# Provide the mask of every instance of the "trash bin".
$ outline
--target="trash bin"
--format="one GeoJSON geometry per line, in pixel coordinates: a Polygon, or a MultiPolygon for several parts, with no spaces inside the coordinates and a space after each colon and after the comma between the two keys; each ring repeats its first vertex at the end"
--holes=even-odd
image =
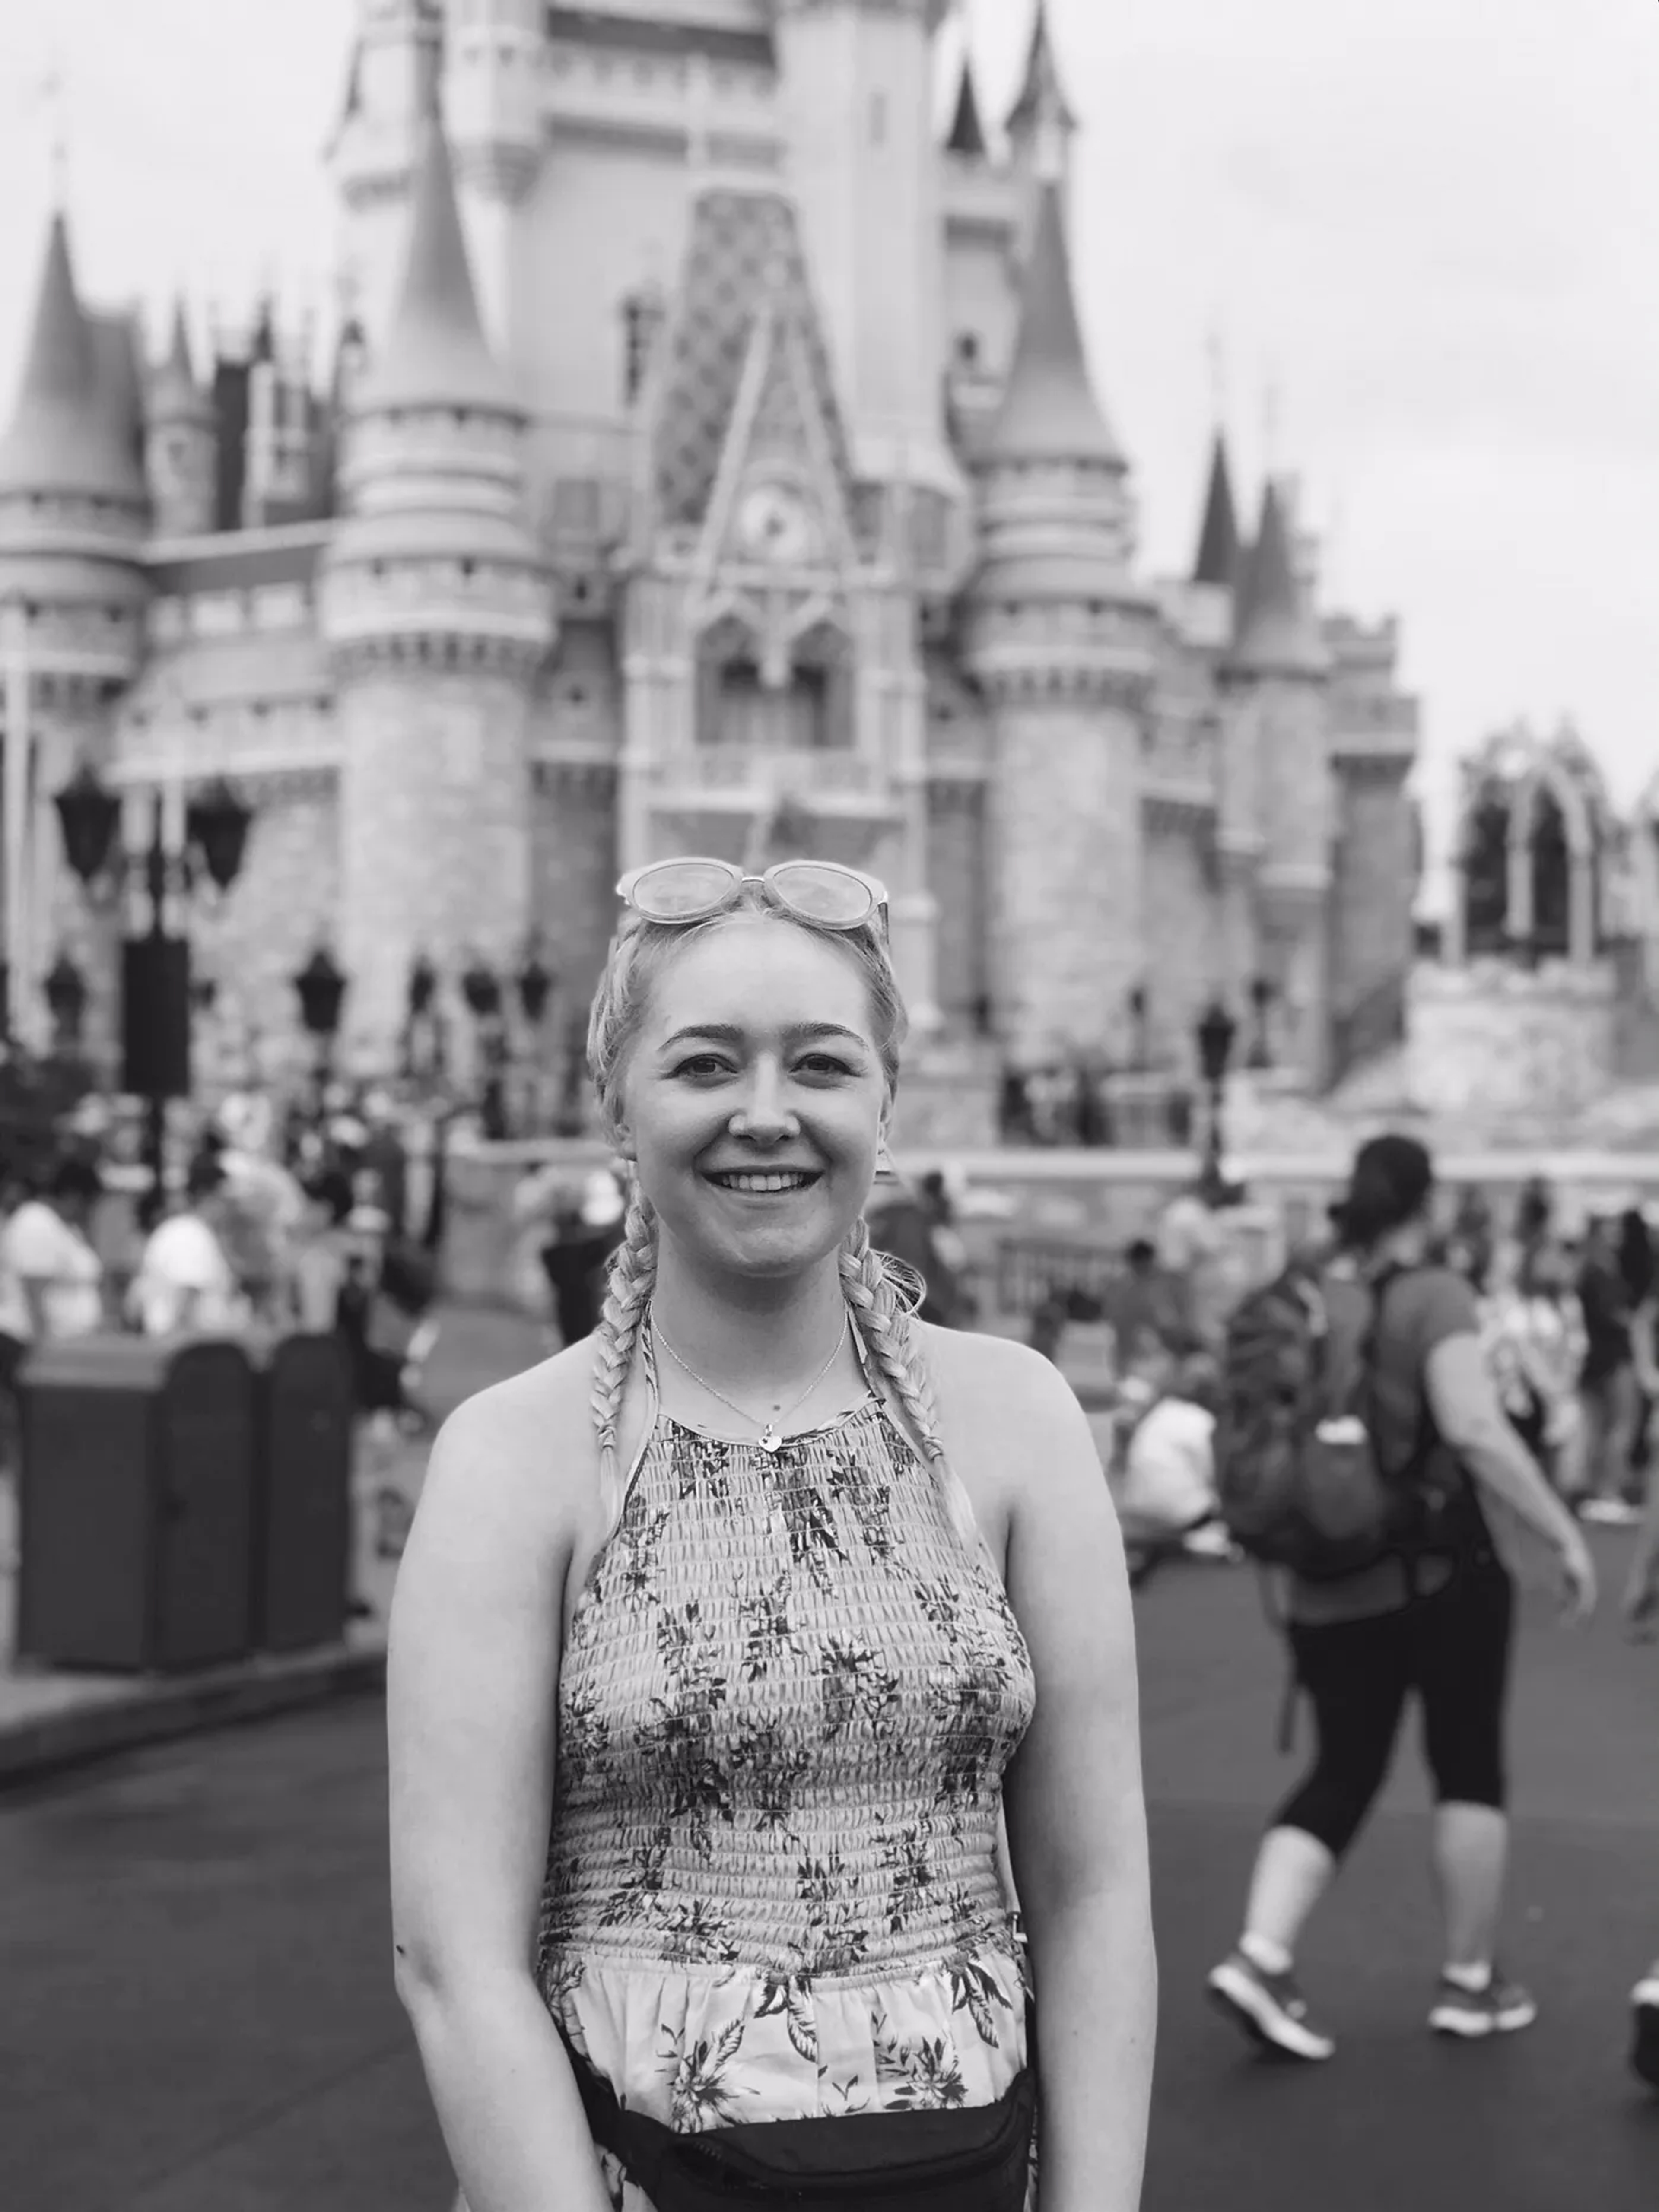
{"type": "Polygon", "coordinates": [[[228,1340],[180,1343],[107,1335],[46,1344],[27,1356],[17,1379],[21,1415],[17,1656],[52,1666],[124,1672],[179,1672],[246,1656],[252,1650],[249,1575],[257,1438],[254,1371],[244,1348],[228,1340]]]}
{"type": "Polygon", "coordinates": [[[276,1652],[309,1649],[343,1639],[348,1607],[352,1537],[353,1372],[346,1347],[334,1334],[307,1334],[286,1336],[267,1348],[258,1365],[260,1449],[258,1455],[251,1600],[254,1648],[276,1652]]]}

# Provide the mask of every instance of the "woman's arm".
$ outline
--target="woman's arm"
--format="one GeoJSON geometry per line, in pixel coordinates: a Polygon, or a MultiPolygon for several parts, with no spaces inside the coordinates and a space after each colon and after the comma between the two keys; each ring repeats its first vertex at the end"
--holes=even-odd
{"type": "Polygon", "coordinates": [[[1018,1408],[1023,1482],[1012,1508],[1007,1592],[1033,1658],[1037,1686],[1036,1716],[1007,1777],[1009,1842],[1037,1996],[1043,2212],[1132,2212],[1139,2204],[1151,2091],[1157,1996],[1132,1611],[1120,1535],[1089,1425],[1074,1396],[1055,1370],[1023,1346],[1007,1345],[996,1356],[1009,1360],[1006,1399],[1018,1408]]]}
{"type": "Polygon", "coordinates": [[[1480,1340],[1472,1332],[1448,1336],[1431,1347],[1424,1364],[1424,1383],[1437,1433],[1474,1480],[1516,1513],[1559,1554],[1572,1611],[1583,1619],[1594,1610],[1596,1593],[1594,1566],[1577,1522],[1560,1501],[1504,1413],[1480,1340]]]}
{"type": "Polygon", "coordinates": [[[470,2212],[610,2212],[568,2055],[534,1983],[534,1946],[550,1827],[565,1565],[570,1548],[549,1437],[569,1425],[548,1402],[562,1383],[543,1370],[472,1400],[451,1418],[437,1440],[399,1574],[391,1619],[387,1675],[392,1892],[396,1988],[413,2024],[434,2106],[470,2212]]]}

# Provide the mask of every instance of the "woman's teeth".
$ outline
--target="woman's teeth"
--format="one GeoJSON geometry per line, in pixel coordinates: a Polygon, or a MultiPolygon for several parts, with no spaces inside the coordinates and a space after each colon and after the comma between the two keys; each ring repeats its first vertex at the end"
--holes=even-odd
{"type": "Polygon", "coordinates": [[[778,1194],[803,1188],[816,1179],[815,1176],[802,1172],[759,1174],[756,1173],[717,1175],[709,1178],[722,1188],[757,1194],[778,1194]]]}

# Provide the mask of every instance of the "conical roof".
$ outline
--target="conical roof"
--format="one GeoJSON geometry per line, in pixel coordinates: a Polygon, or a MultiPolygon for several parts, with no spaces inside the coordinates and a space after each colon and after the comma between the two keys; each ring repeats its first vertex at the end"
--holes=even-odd
{"type": "Polygon", "coordinates": [[[1234,641],[1229,659],[1234,667],[1250,672],[1322,672],[1329,665],[1316,619],[1296,579],[1287,523],[1278,486],[1270,480],[1265,490],[1258,538],[1242,565],[1235,614],[1234,641]]]}
{"type": "Polygon", "coordinates": [[[145,491],[135,441],[123,419],[128,403],[120,337],[85,315],[76,291],[65,220],[60,211],[53,218],[49,233],[29,343],[13,418],[0,447],[0,494],[81,495],[143,504],[145,491]]]}
{"type": "Polygon", "coordinates": [[[493,356],[484,338],[460,219],[449,148],[440,123],[428,121],[413,179],[410,228],[401,291],[386,336],[356,396],[356,412],[435,404],[521,415],[508,377],[493,356]]]}
{"type": "Polygon", "coordinates": [[[213,406],[209,394],[198,385],[194,371],[186,315],[183,300],[176,301],[167,355],[149,379],[149,409],[151,420],[210,419],[213,406]]]}
{"type": "Polygon", "coordinates": [[[1231,587],[1238,579],[1241,544],[1224,434],[1218,430],[1215,435],[1205,507],[1193,580],[1195,584],[1231,587]]]}
{"type": "Polygon", "coordinates": [[[1011,137],[1020,137],[1042,120],[1052,118],[1067,131],[1077,129],[1077,118],[1065,94],[1049,30],[1046,0],[1036,0],[1030,42],[1022,88],[1007,118],[1006,127],[1011,137]]]}
{"type": "Polygon", "coordinates": [[[1000,409],[985,449],[988,459],[994,460],[1068,460],[1124,465],[1124,456],[1095,394],[1089,374],[1074,295],[1059,187],[1051,179],[1041,186],[1033,241],[1023,289],[1021,317],[1015,355],[1000,409]]]}
{"type": "Polygon", "coordinates": [[[964,52],[959,90],[952,124],[946,142],[946,151],[969,159],[983,161],[989,154],[977,94],[971,52],[964,52]]]}

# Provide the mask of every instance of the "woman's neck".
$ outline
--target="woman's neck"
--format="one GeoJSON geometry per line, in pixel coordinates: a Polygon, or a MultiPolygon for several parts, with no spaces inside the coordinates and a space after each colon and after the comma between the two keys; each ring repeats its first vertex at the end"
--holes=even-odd
{"type": "Polygon", "coordinates": [[[696,1268],[664,1237],[659,1251],[651,1314],[662,1336],[698,1377],[738,1395],[759,1395],[804,1385],[823,1367],[847,1322],[846,1299],[834,1256],[797,1278],[732,1277],[696,1268]]]}

